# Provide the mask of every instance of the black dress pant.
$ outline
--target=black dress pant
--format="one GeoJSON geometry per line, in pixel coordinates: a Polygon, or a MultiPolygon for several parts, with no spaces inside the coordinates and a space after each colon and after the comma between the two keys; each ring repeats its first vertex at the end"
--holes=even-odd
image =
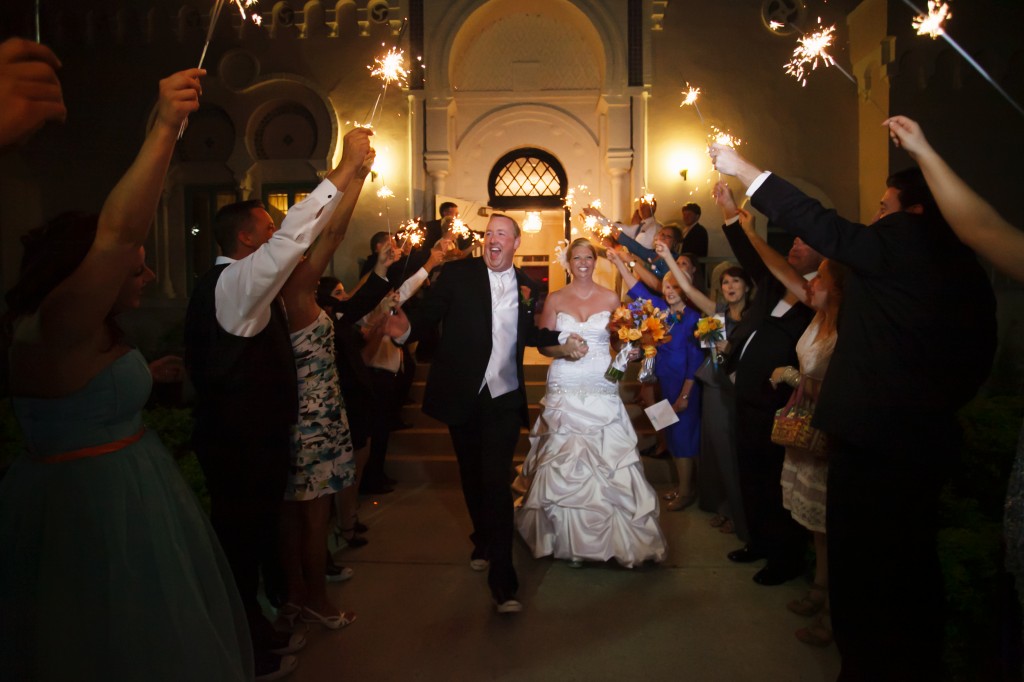
{"type": "Polygon", "coordinates": [[[384,369],[370,368],[373,409],[370,419],[370,452],[362,475],[361,491],[372,492],[386,487],[385,461],[395,412],[396,396],[399,375],[384,369]]]}
{"type": "Polygon", "coordinates": [[[234,443],[196,443],[195,447],[211,498],[211,522],[231,568],[249,622],[255,650],[264,649],[262,635],[269,627],[257,599],[261,567],[266,577],[280,576],[279,535],[279,518],[287,477],[290,444],[288,434],[276,438],[234,443]]]}
{"type": "Polygon", "coordinates": [[[471,538],[475,548],[474,556],[482,556],[490,561],[488,584],[496,601],[501,602],[514,597],[518,589],[518,582],[512,559],[512,547],[514,535],[514,517],[511,487],[513,454],[520,435],[522,420],[523,393],[522,387],[493,399],[486,387],[478,397],[474,413],[465,424],[448,425],[459,466],[462,489],[473,527],[471,538]]]}
{"type": "Polygon", "coordinates": [[[898,431],[888,428],[870,429],[877,439],[869,443],[833,439],[830,444],[827,507],[827,532],[830,596],[833,633],[843,661],[839,680],[903,681],[941,679],[944,632],[944,608],[942,580],[936,545],[938,498],[950,464],[959,451],[961,435],[953,414],[944,419],[901,424],[898,431]]]}
{"type": "Polygon", "coordinates": [[[796,573],[802,565],[809,535],[806,529],[793,519],[790,511],[783,507],[780,479],[785,455],[784,448],[771,442],[771,433],[775,410],[761,406],[755,406],[737,402],[737,462],[743,506],[748,524],[751,550],[768,558],[767,566],[782,573],[796,573]]]}

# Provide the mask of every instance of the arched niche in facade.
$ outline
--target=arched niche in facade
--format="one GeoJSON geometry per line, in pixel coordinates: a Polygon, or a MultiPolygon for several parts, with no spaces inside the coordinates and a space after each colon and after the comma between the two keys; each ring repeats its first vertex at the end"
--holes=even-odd
{"type": "Polygon", "coordinates": [[[428,83],[428,89],[434,92],[513,90],[515,78],[526,83],[533,82],[539,87],[529,89],[607,89],[615,84],[625,83],[625,28],[610,15],[603,3],[584,0],[457,0],[448,5],[437,26],[449,29],[429,32],[427,52],[444,65],[428,83]]]}
{"type": "Polygon", "coordinates": [[[513,150],[502,156],[493,166],[488,178],[489,206],[502,210],[515,209],[558,208],[563,207],[568,189],[567,175],[559,160],[549,152],[533,147],[526,147],[513,150]]]}

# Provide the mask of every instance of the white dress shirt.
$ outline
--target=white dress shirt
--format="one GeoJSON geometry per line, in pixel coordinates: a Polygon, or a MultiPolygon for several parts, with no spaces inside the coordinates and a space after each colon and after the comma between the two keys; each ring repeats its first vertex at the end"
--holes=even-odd
{"type": "Polygon", "coordinates": [[[252,254],[240,260],[235,260],[222,256],[217,258],[216,264],[231,263],[220,276],[215,289],[215,307],[218,324],[227,332],[240,337],[254,337],[269,323],[271,313],[270,306],[305,252],[323,229],[343,193],[329,180],[325,179],[308,197],[290,208],[280,227],[266,244],[262,245],[252,254]]]}
{"type": "Polygon", "coordinates": [[[487,386],[491,397],[495,398],[519,388],[516,357],[518,328],[519,294],[514,268],[510,268],[500,273],[488,270],[491,293],[492,309],[492,348],[480,390],[487,386]]]}
{"type": "MultiPolygon", "coordinates": [[[[403,351],[390,336],[384,334],[372,358],[367,364],[371,367],[397,373],[402,370],[403,360],[403,351]]],[[[420,268],[398,288],[399,298],[399,304],[403,303],[417,291],[428,277],[428,272],[424,268],[420,268]]],[[[375,310],[363,317],[359,324],[364,327],[379,313],[375,310]]],[[[399,344],[409,337],[409,331],[400,338],[399,344]]]]}
{"type": "Polygon", "coordinates": [[[634,225],[627,226],[620,223],[616,223],[622,232],[633,239],[639,244],[648,249],[654,249],[654,239],[663,226],[653,215],[634,225]]]}

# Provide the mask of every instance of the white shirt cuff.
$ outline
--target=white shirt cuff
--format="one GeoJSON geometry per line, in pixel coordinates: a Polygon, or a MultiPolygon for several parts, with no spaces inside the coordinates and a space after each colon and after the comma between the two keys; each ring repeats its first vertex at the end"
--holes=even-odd
{"type": "Polygon", "coordinates": [[[764,171],[752,181],[746,191],[746,195],[752,197],[771,173],[770,171],[764,171]]]}

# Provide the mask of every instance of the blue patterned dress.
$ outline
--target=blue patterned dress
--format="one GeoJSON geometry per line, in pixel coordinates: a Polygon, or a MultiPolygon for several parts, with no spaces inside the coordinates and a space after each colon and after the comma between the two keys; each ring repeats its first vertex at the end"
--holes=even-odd
{"type": "Polygon", "coordinates": [[[334,327],[328,315],[323,310],[310,326],[291,334],[291,338],[298,379],[299,410],[298,421],[293,431],[291,460],[287,486],[284,498],[291,501],[305,501],[334,493],[354,483],[355,471],[351,438],[338,378],[334,347],[334,327]]]}

